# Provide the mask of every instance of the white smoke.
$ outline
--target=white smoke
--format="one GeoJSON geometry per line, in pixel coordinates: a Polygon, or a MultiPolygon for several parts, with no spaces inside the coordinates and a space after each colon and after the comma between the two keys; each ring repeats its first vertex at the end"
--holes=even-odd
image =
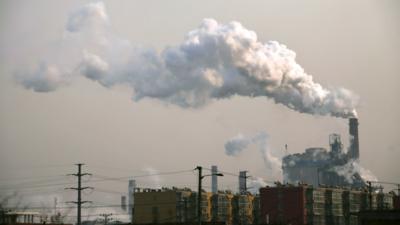
{"type": "Polygon", "coordinates": [[[260,188],[268,186],[267,185],[267,184],[262,178],[258,177],[254,177],[254,178],[249,179],[248,183],[247,186],[248,184],[248,189],[253,193],[258,193],[260,188]]]}
{"type": "Polygon", "coordinates": [[[162,180],[160,176],[158,175],[159,173],[159,171],[152,167],[146,167],[142,169],[142,170],[148,174],[151,182],[151,188],[159,189],[162,188],[162,180]]]}
{"type": "Polygon", "coordinates": [[[348,183],[352,184],[354,180],[356,175],[359,174],[363,180],[364,181],[378,181],[377,177],[370,171],[369,170],[362,167],[357,160],[352,160],[347,163],[343,165],[339,166],[333,167],[333,170],[339,175],[345,178],[348,183]]]}
{"type": "Polygon", "coordinates": [[[64,62],[49,62],[56,59],[41,60],[52,66],[41,66],[34,72],[26,71],[23,76],[18,75],[18,81],[27,88],[42,92],[52,91],[61,86],[71,82],[73,75],[78,73],[107,87],[119,84],[125,84],[131,87],[134,92],[133,100],[139,101],[144,98],[155,98],[165,102],[183,107],[200,107],[216,99],[229,98],[236,95],[251,97],[264,96],[299,112],[304,113],[342,117],[356,116],[355,107],[358,99],[352,92],[343,88],[328,89],[313,81],[313,77],[305,72],[303,68],[296,62],[296,54],[284,45],[274,41],[263,43],[258,40],[255,32],[247,29],[237,22],[231,22],[227,24],[220,24],[213,19],[204,19],[199,27],[187,33],[182,43],[177,46],[165,48],[160,52],[150,49],[143,49],[132,46],[129,41],[116,37],[111,31],[111,26],[103,1],[86,5],[70,14],[66,26],[65,32],[59,52],[67,52],[74,57],[63,57],[64,62]],[[63,69],[56,66],[65,67],[65,73],[63,69]]]}
{"type": "Polygon", "coordinates": [[[252,144],[256,144],[262,157],[265,166],[267,170],[269,176],[276,180],[281,180],[282,176],[282,162],[281,160],[283,156],[282,153],[272,150],[274,149],[269,148],[267,143],[268,135],[264,132],[260,132],[253,136],[246,136],[239,134],[229,140],[225,143],[225,154],[232,156],[237,156],[246,149],[252,144]]]}
{"type": "Polygon", "coordinates": [[[15,77],[22,85],[29,89],[32,89],[37,92],[44,92],[53,91],[57,89],[58,87],[67,83],[67,77],[64,75],[62,73],[56,65],[49,65],[43,61],[34,72],[30,73],[17,73],[15,77]]]}
{"type": "Polygon", "coordinates": [[[232,138],[225,143],[225,153],[230,156],[236,156],[250,145],[253,141],[253,140],[254,139],[250,138],[243,136],[245,135],[239,134],[238,135],[232,138]]]}

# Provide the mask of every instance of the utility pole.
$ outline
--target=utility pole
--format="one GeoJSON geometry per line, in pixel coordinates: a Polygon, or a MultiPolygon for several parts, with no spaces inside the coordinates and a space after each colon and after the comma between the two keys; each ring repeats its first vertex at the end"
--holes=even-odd
{"type": "Polygon", "coordinates": [[[201,166],[197,166],[196,168],[198,171],[198,188],[197,205],[197,211],[198,221],[198,225],[201,225],[202,210],[201,209],[201,199],[202,189],[201,191],[202,183],[202,168],[201,166]]]}
{"type": "Polygon", "coordinates": [[[198,225],[201,225],[202,213],[201,205],[202,189],[202,179],[207,176],[214,176],[212,175],[219,176],[225,176],[221,173],[215,173],[204,175],[202,175],[202,167],[200,166],[196,166],[198,167],[194,168],[198,170],[198,190],[197,203],[197,207],[198,225]]]}
{"type": "Polygon", "coordinates": [[[109,221],[113,220],[111,219],[113,218],[108,218],[113,214],[111,213],[107,214],[100,214],[100,216],[104,217],[104,225],[107,225],[109,221]]]}
{"type": "Polygon", "coordinates": [[[84,164],[80,163],[76,164],[78,167],[78,173],[74,174],[67,174],[69,175],[76,176],[78,179],[78,187],[75,187],[65,188],[68,189],[76,190],[78,195],[77,196],[77,201],[71,201],[68,203],[73,203],[77,205],[77,225],[81,225],[81,206],[82,204],[90,202],[91,201],[82,201],[81,196],[81,191],[85,189],[93,189],[93,187],[82,187],[81,184],[81,177],[84,176],[89,175],[93,175],[89,173],[82,173],[81,168],[84,164]]]}

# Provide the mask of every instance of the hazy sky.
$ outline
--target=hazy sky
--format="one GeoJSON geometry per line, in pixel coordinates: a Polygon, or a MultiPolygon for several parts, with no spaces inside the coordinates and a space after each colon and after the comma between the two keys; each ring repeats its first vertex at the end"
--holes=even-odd
{"type": "MultiPolygon", "coordinates": [[[[0,1],[0,184],[18,183],[14,178],[48,176],[75,172],[74,163],[83,162],[87,164],[85,171],[112,177],[144,174],[153,169],[161,171],[189,170],[198,165],[208,166],[215,164],[222,170],[236,173],[240,170],[249,170],[251,175],[271,179],[258,151],[253,147],[237,157],[227,156],[224,152],[224,142],[238,134],[253,135],[261,131],[268,133],[268,147],[277,150],[283,150],[286,143],[290,153],[303,151],[308,147],[320,146],[328,148],[328,134],[335,132],[341,134],[346,148],[348,144],[347,120],[326,116],[314,116],[293,111],[264,97],[253,98],[239,97],[217,101],[198,109],[184,109],[149,98],[138,102],[131,101],[132,91],[123,85],[108,89],[83,77],[78,78],[72,83],[49,93],[37,93],[24,88],[16,82],[14,74],[27,67],[32,68],[45,57],[63,60],[67,56],[60,53],[57,47],[65,34],[65,25],[70,13],[84,5],[87,1],[0,1]]],[[[198,27],[204,18],[213,18],[221,23],[237,21],[248,29],[255,31],[261,43],[275,39],[297,53],[297,61],[314,80],[327,87],[345,87],[360,96],[360,104],[357,109],[359,118],[360,157],[361,165],[370,170],[381,180],[400,182],[398,160],[400,156],[400,93],[399,89],[400,53],[400,2],[392,1],[220,1],[104,1],[114,34],[128,40],[135,46],[154,48],[158,50],[181,43],[187,32],[198,27]]],[[[194,172],[180,176],[162,177],[162,184],[180,186],[197,184],[194,172]]],[[[96,186],[118,191],[126,191],[127,182],[110,182],[96,186]]],[[[236,188],[236,178],[223,177],[220,181],[222,188],[236,188]]],[[[96,196],[102,202],[118,202],[118,196],[96,196]]],[[[139,185],[150,185],[154,181],[143,179],[139,185]]]]}

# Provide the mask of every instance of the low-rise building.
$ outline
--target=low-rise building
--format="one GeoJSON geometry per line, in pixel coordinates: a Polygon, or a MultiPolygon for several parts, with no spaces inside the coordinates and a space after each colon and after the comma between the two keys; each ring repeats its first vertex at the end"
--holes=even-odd
{"type": "Polygon", "coordinates": [[[233,199],[232,203],[233,217],[233,224],[245,225],[249,225],[254,223],[254,209],[255,211],[254,202],[255,196],[249,193],[245,194],[239,194],[234,196],[233,199]]]}
{"type": "MultiPolygon", "coordinates": [[[[64,224],[62,223],[64,222],[55,220],[50,216],[38,212],[20,211],[8,211],[0,210],[0,224],[9,225],[35,225],[44,224],[53,225],[57,225],[64,224]]],[[[64,225],[68,225],[70,224],[66,224],[64,225]]]]}
{"type": "Polygon", "coordinates": [[[393,195],[385,193],[370,193],[364,190],[357,190],[332,187],[322,187],[314,188],[313,186],[301,185],[296,186],[290,185],[279,185],[276,187],[266,187],[260,189],[261,203],[261,213],[262,223],[271,224],[314,225],[358,225],[358,212],[369,209],[372,210],[389,210],[393,209],[393,195]]]}
{"type": "MultiPolygon", "coordinates": [[[[172,189],[165,188],[161,189],[144,189],[135,191],[134,197],[133,224],[152,224],[175,223],[193,223],[197,222],[197,192],[194,192],[187,188],[183,189],[173,188],[172,189]]],[[[233,194],[229,191],[219,191],[215,194],[203,191],[201,200],[202,214],[202,222],[217,224],[237,225],[259,224],[259,197],[249,193],[245,194],[233,194]]]]}
{"type": "Polygon", "coordinates": [[[358,213],[358,215],[359,221],[357,225],[399,225],[400,223],[400,210],[369,210],[367,211],[362,211],[358,213]]]}
{"type": "Polygon", "coordinates": [[[224,192],[222,191],[218,191],[218,192],[212,195],[212,221],[215,222],[224,222],[228,225],[231,225],[233,220],[233,212],[232,203],[234,196],[233,194],[228,191],[224,192]]]}
{"type": "Polygon", "coordinates": [[[177,189],[137,189],[134,194],[135,204],[134,202],[133,219],[133,223],[145,224],[156,223],[174,223],[194,220],[195,214],[195,208],[193,192],[189,189],[177,189]]]}

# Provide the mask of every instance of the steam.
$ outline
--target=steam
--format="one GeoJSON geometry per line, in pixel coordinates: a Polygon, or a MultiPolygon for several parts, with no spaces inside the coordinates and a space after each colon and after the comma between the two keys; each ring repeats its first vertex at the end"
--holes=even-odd
{"type": "Polygon", "coordinates": [[[160,172],[159,171],[152,167],[146,167],[141,170],[145,171],[149,176],[152,184],[152,187],[157,189],[161,189],[162,185],[161,186],[161,182],[162,184],[161,179],[159,175],[156,175],[160,172]]]}
{"type": "Polygon", "coordinates": [[[273,179],[281,180],[282,172],[282,162],[281,160],[282,156],[277,152],[268,147],[267,143],[268,135],[264,132],[260,132],[255,135],[247,137],[241,134],[239,134],[229,140],[225,143],[225,153],[230,156],[237,156],[251,145],[253,144],[257,145],[262,157],[263,161],[268,173],[272,175],[273,179]]]}
{"type": "Polygon", "coordinates": [[[352,184],[355,176],[358,174],[365,181],[378,181],[377,177],[370,171],[369,170],[362,167],[357,160],[352,160],[347,163],[339,166],[333,167],[333,170],[339,175],[345,178],[348,183],[352,184]]]}
{"type": "Polygon", "coordinates": [[[251,138],[248,138],[241,134],[238,134],[238,135],[232,138],[225,143],[225,153],[230,156],[236,156],[250,145],[250,144],[255,141],[251,138]]]}
{"type": "Polygon", "coordinates": [[[62,195],[56,194],[41,194],[33,192],[28,194],[15,191],[11,194],[5,195],[0,194],[0,210],[21,212],[32,211],[31,209],[34,209],[34,211],[39,213],[39,218],[37,219],[44,222],[57,223],[62,223],[68,221],[68,216],[71,212],[72,208],[69,206],[62,203],[64,201],[62,195]],[[57,208],[54,208],[54,199],[57,199],[57,208]],[[62,206],[59,205],[61,202],[62,206]]]}
{"type": "Polygon", "coordinates": [[[263,179],[259,177],[254,177],[256,178],[249,179],[248,186],[248,190],[249,188],[252,193],[258,193],[260,188],[268,186],[267,185],[267,184],[263,179]]]}
{"type": "Polygon", "coordinates": [[[347,117],[356,116],[357,97],[349,90],[342,88],[325,88],[313,80],[296,61],[296,53],[277,41],[260,42],[255,32],[247,29],[238,22],[221,24],[213,19],[204,19],[199,27],[187,33],[182,43],[177,46],[167,47],[160,52],[154,50],[135,47],[128,41],[115,36],[111,30],[111,24],[102,1],[86,5],[70,14],[65,29],[65,34],[57,51],[63,56],[61,61],[51,58],[43,60],[36,70],[26,72],[17,75],[17,79],[24,87],[39,92],[49,92],[72,82],[73,78],[80,74],[107,87],[121,84],[128,85],[134,92],[133,99],[137,101],[147,98],[154,98],[169,104],[174,104],[184,108],[189,107],[195,108],[203,106],[215,100],[229,98],[236,95],[250,97],[265,96],[298,112],[319,115],[329,115],[339,117],[347,117]]]}

